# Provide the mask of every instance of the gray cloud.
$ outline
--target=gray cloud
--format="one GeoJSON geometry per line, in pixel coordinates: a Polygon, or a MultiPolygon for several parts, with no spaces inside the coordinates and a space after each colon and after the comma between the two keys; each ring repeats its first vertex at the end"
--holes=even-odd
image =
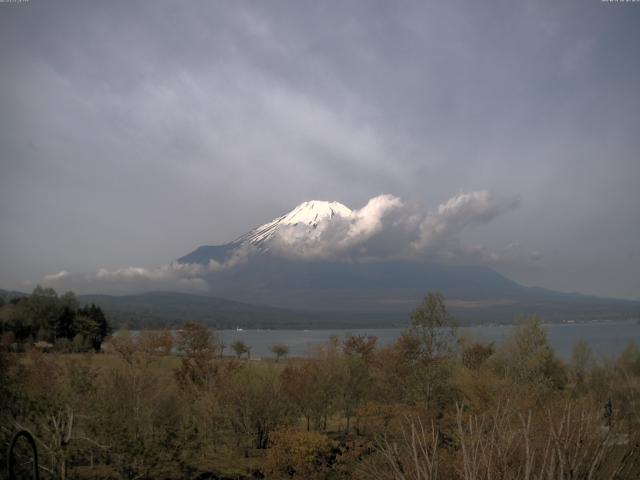
{"type": "Polygon", "coordinates": [[[420,224],[420,234],[413,246],[418,250],[424,250],[437,253],[442,252],[449,256],[455,256],[460,249],[460,234],[468,227],[488,223],[503,212],[515,207],[518,203],[516,199],[497,201],[490,192],[483,190],[460,194],[439,205],[436,211],[430,213],[420,224]]]}
{"type": "MultiPolygon", "coordinates": [[[[479,262],[498,264],[505,261],[505,257],[478,246],[465,246],[462,240],[463,231],[488,222],[517,205],[514,200],[499,200],[485,190],[456,195],[431,211],[405,205],[400,198],[392,195],[382,195],[372,198],[361,208],[321,220],[312,228],[306,224],[300,223],[279,226],[274,235],[263,248],[267,248],[270,254],[295,260],[382,261],[395,259],[438,260],[450,262],[479,262]]],[[[243,265],[258,253],[257,247],[250,245],[240,245],[223,263],[212,259],[207,265],[173,262],[158,268],[128,267],[111,270],[102,267],[94,274],[71,274],[65,270],[45,276],[41,283],[62,290],[72,290],[80,292],[128,293],[167,289],[183,291],[207,292],[208,288],[204,277],[209,273],[233,268],[243,265]]]]}
{"type": "Polygon", "coordinates": [[[64,270],[54,274],[45,275],[40,283],[46,286],[52,287],[60,291],[67,291],[71,290],[80,293],[98,293],[125,294],[159,290],[174,290],[186,292],[206,292],[208,287],[202,276],[206,273],[206,269],[198,265],[188,265],[173,263],[157,268],[128,267],[111,270],[103,268],[92,274],[70,273],[64,270]]]}
{"type": "MultiPolygon", "coordinates": [[[[526,284],[638,299],[640,215],[638,115],[640,111],[639,10],[633,5],[578,1],[506,2],[350,2],[330,5],[314,2],[170,2],[112,1],[99,4],[77,1],[33,2],[0,5],[0,244],[0,288],[24,288],[23,280],[41,278],[46,272],[116,270],[123,264],[153,269],[201,244],[222,243],[305,200],[318,197],[360,206],[379,192],[395,192],[408,205],[441,203],[453,192],[488,190],[507,198],[515,193],[522,201],[516,215],[501,215],[464,233],[469,245],[483,245],[493,256],[511,242],[520,242],[524,252],[540,252],[538,261],[530,262],[526,253],[499,264],[499,270],[526,284]]],[[[424,243],[443,251],[438,237],[424,243]]]]}
{"type": "MultiPolygon", "coordinates": [[[[392,195],[380,195],[369,200],[365,206],[359,209],[347,211],[347,216],[339,215],[321,220],[315,228],[311,229],[305,224],[284,225],[279,227],[269,245],[270,251],[277,255],[301,259],[335,259],[371,256],[366,247],[394,227],[403,230],[407,228],[407,220],[403,203],[399,198],[392,195]]],[[[400,253],[400,249],[404,249],[406,245],[395,243],[386,249],[400,253]]]]}
{"type": "Polygon", "coordinates": [[[234,268],[245,263],[250,257],[254,253],[250,247],[243,247],[238,249],[225,262],[218,262],[212,259],[207,265],[188,263],[187,264],[174,261],[159,267],[149,268],[131,266],[113,269],[101,268],[94,273],[71,273],[65,270],[52,274],[45,275],[39,283],[45,286],[52,287],[60,291],[72,291],[80,293],[93,293],[126,294],[163,290],[168,290],[186,292],[205,293],[210,289],[204,277],[209,273],[234,268]]]}
{"type": "Polygon", "coordinates": [[[371,198],[363,208],[352,210],[350,216],[339,216],[327,219],[311,230],[304,224],[281,226],[270,245],[271,251],[276,254],[299,259],[326,259],[383,260],[397,258],[436,259],[461,262],[466,261],[493,260],[496,255],[487,253],[478,258],[479,248],[464,246],[462,242],[462,233],[469,228],[488,223],[501,214],[517,206],[517,201],[513,199],[497,199],[489,191],[476,191],[456,195],[431,210],[426,210],[422,207],[405,205],[401,199],[392,195],[382,195],[371,198]]]}

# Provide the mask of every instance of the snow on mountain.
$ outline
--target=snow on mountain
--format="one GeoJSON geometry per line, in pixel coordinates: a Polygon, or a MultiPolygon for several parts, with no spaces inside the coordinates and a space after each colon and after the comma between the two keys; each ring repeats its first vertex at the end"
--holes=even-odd
{"type": "Polygon", "coordinates": [[[349,218],[353,215],[353,211],[345,205],[338,202],[333,202],[313,200],[311,201],[303,202],[288,213],[254,229],[238,238],[232,243],[237,244],[253,245],[259,247],[274,238],[279,229],[286,226],[296,226],[294,227],[306,226],[306,233],[311,234],[317,230],[326,227],[329,221],[335,217],[349,218]]]}
{"type": "Polygon", "coordinates": [[[400,198],[387,194],[375,196],[360,208],[352,209],[338,202],[313,200],[302,203],[289,212],[244,234],[232,242],[222,245],[204,246],[177,260],[181,263],[197,263],[207,265],[211,259],[220,264],[230,259],[234,254],[244,256],[258,253],[268,253],[273,256],[305,261],[348,260],[361,259],[365,260],[412,259],[461,258],[467,256],[477,261],[478,249],[466,249],[461,241],[462,233],[469,227],[486,223],[508,208],[485,191],[457,195],[433,210],[413,208],[405,205],[400,198]]]}
{"type": "Polygon", "coordinates": [[[239,247],[251,247],[263,253],[270,252],[273,246],[274,240],[289,241],[288,248],[292,247],[292,242],[309,243],[313,244],[326,232],[333,220],[341,220],[345,224],[350,221],[358,219],[358,211],[350,209],[342,203],[316,200],[312,200],[301,203],[289,212],[244,234],[233,241],[223,245],[203,246],[177,260],[178,263],[193,263],[208,265],[211,259],[219,263],[228,262],[235,252],[247,252],[239,247]]]}
{"type": "Polygon", "coordinates": [[[207,284],[209,295],[244,303],[323,313],[323,318],[331,318],[337,312],[346,312],[369,319],[376,314],[387,321],[395,315],[405,316],[428,291],[437,291],[458,305],[456,316],[474,321],[509,321],[519,313],[536,313],[550,321],[561,319],[623,318],[639,308],[637,303],[604,300],[593,297],[566,294],[522,286],[485,265],[439,262],[440,258],[450,259],[462,251],[461,232],[467,227],[488,222],[506,208],[483,192],[457,195],[434,210],[421,213],[406,209],[399,198],[383,194],[371,199],[361,208],[352,210],[341,203],[314,200],[302,203],[288,213],[258,227],[227,244],[202,246],[176,261],[182,281],[201,280],[207,284]],[[202,278],[185,277],[184,272],[205,272],[202,278]],[[413,254],[403,256],[397,252],[413,254]]]}

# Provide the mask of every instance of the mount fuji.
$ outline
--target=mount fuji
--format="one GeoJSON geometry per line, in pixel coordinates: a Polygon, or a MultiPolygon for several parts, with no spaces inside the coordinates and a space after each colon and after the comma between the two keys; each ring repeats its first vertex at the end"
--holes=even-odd
{"type": "Polygon", "coordinates": [[[178,263],[193,263],[206,265],[212,260],[219,262],[223,262],[228,259],[231,253],[248,247],[262,253],[269,253],[271,244],[285,228],[291,227],[299,229],[306,237],[311,242],[318,238],[327,228],[334,218],[348,219],[353,216],[353,211],[339,202],[315,201],[316,200],[302,203],[286,214],[281,216],[242,235],[235,240],[227,244],[214,246],[201,246],[193,252],[178,259],[178,263]]]}
{"type": "MultiPolygon", "coordinates": [[[[640,302],[606,299],[586,295],[562,293],[535,287],[524,287],[487,266],[444,263],[417,257],[375,257],[372,253],[380,250],[380,216],[371,218],[340,203],[314,200],[302,203],[289,212],[244,234],[228,244],[203,246],[176,260],[181,264],[196,264],[204,267],[210,295],[243,303],[331,316],[356,316],[381,319],[404,319],[428,291],[438,291],[444,295],[451,310],[463,322],[508,322],[520,314],[537,314],[547,321],[561,321],[628,317],[638,313],[640,302]],[[352,241],[366,237],[367,242],[352,241]]],[[[385,235],[391,235],[403,227],[390,220],[385,235]]]]}

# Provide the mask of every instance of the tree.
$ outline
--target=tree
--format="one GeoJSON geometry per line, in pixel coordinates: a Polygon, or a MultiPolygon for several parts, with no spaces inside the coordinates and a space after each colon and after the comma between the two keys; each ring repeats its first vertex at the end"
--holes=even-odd
{"type": "Polygon", "coordinates": [[[27,396],[21,400],[23,410],[14,423],[17,428],[30,430],[39,446],[43,446],[46,454],[40,458],[46,458],[52,477],[66,480],[70,462],[75,455],[97,444],[89,425],[95,414],[95,395],[97,371],[93,368],[89,357],[82,357],[76,360],[61,362],[54,357],[35,351],[30,351],[29,366],[24,372],[24,380],[27,396]]]}
{"type": "Polygon", "coordinates": [[[74,352],[81,352],[83,349],[85,345],[85,339],[82,334],[78,333],[80,334],[75,335],[72,341],[73,348],[74,352]]]}
{"type": "Polygon", "coordinates": [[[477,370],[494,354],[495,350],[493,343],[486,344],[478,342],[473,342],[464,346],[462,353],[462,364],[469,369],[477,370]]]}
{"type": "Polygon", "coordinates": [[[289,354],[289,348],[287,345],[283,344],[276,344],[271,347],[272,354],[276,355],[276,361],[277,363],[280,359],[280,358],[289,354]]]}
{"type": "Polygon", "coordinates": [[[536,315],[523,319],[519,319],[519,323],[513,330],[510,336],[497,354],[497,365],[502,374],[516,384],[521,385],[560,388],[567,384],[566,372],[548,344],[546,332],[540,323],[539,319],[536,315]]]}
{"type": "Polygon", "coordinates": [[[409,380],[410,388],[419,399],[440,409],[446,408],[451,392],[450,385],[452,354],[457,342],[457,325],[455,320],[447,311],[443,296],[438,293],[429,293],[418,307],[411,314],[411,326],[402,342],[408,353],[413,366],[409,380]]]}
{"type": "Polygon", "coordinates": [[[59,297],[59,302],[62,308],[66,307],[70,309],[70,310],[74,311],[78,309],[78,301],[76,296],[74,292],[68,291],[59,297]]]}
{"type": "Polygon", "coordinates": [[[377,341],[377,336],[354,335],[348,334],[343,344],[343,352],[348,356],[358,356],[362,358],[366,361],[369,361],[375,349],[377,341]]]}
{"type": "Polygon", "coordinates": [[[77,322],[76,333],[82,333],[90,342],[92,347],[95,351],[99,351],[102,343],[106,337],[112,333],[112,328],[107,320],[105,315],[101,308],[93,304],[91,304],[77,310],[78,321],[77,322]]]}
{"type": "Polygon", "coordinates": [[[267,453],[265,460],[265,469],[270,478],[315,479],[327,479],[332,469],[332,443],[326,435],[316,432],[308,432],[291,429],[286,429],[272,433],[272,446],[267,453]]]}
{"type": "Polygon", "coordinates": [[[390,405],[414,400],[412,396],[414,383],[412,379],[418,367],[419,344],[416,337],[404,334],[391,345],[380,350],[374,363],[373,373],[376,378],[376,397],[380,403],[390,405]]]}
{"type": "Polygon", "coordinates": [[[621,354],[618,360],[618,367],[625,371],[637,376],[640,376],[640,350],[635,342],[632,339],[628,344],[625,349],[621,354]]]}
{"type": "Polygon", "coordinates": [[[369,393],[370,395],[372,381],[369,369],[367,364],[363,358],[359,356],[344,356],[344,362],[341,388],[342,396],[342,407],[344,415],[346,419],[346,432],[349,433],[350,425],[350,420],[355,416],[359,409],[364,403],[369,393]]]}
{"type": "Polygon", "coordinates": [[[230,346],[231,348],[235,353],[238,358],[240,358],[243,354],[247,353],[249,355],[250,350],[249,348],[244,341],[240,340],[235,340],[237,341],[232,342],[230,346]]]}
{"type": "Polygon", "coordinates": [[[82,350],[88,350],[93,349],[98,351],[104,338],[111,333],[111,328],[102,310],[94,305],[79,308],[77,298],[73,292],[68,292],[59,297],[53,289],[39,286],[33,290],[32,295],[0,309],[0,332],[9,330],[14,332],[17,341],[29,343],[35,338],[39,341],[55,343],[63,339],[70,341],[80,333],[85,340],[82,350]]]}
{"type": "Polygon", "coordinates": [[[224,401],[229,413],[229,419],[234,430],[252,441],[254,448],[263,449],[267,447],[270,434],[273,430],[288,424],[293,420],[290,407],[282,388],[278,372],[274,366],[266,363],[258,362],[246,362],[241,368],[237,369],[225,385],[224,401]]]}
{"type": "Polygon", "coordinates": [[[350,419],[357,413],[359,408],[363,405],[368,395],[370,395],[373,383],[370,370],[370,365],[377,341],[377,337],[360,335],[361,336],[348,335],[343,343],[342,348],[344,355],[344,372],[342,388],[343,397],[342,401],[342,405],[345,417],[347,421],[346,428],[348,434],[350,425],[350,419]]]}
{"type": "Polygon", "coordinates": [[[55,323],[54,330],[54,338],[65,338],[70,339],[74,337],[76,333],[74,326],[74,322],[76,314],[69,306],[64,306],[58,315],[55,323]]]}
{"type": "Polygon", "coordinates": [[[23,391],[24,373],[25,366],[21,365],[16,355],[8,354],[8,349],[13,342],[12,333],[5,333],[0,340],[0,441],[3,446],[8,444],[9,436],[14,433],[12,429],[3,428],[9,426],[23,406],[23,401],[24,395],[23,391]]]}
{"type": "Polygon", "coordinates": [[[575,344],[572,350],[571,365],[570,364],[572,374],[576,383],[582,383],[585,379],[588,373],[592,370],[595,365],[595,362],[592,351],[588,344],[583,340],[581,340],[575,344]]]}
{"type": "Polygon", "coordinates": [[[343,397],[346,373],[344,357],[341,353],[338,337],[332,336],[325,344],[318,347],[314,353],[311,366],[313,367],[315,378],[316,398],[319,405],[319,413],[322,418],[323,429],[326,430],[328,417],[338,411],[343,405],[342,399],[343,397]]]}
{"type": "Polygon", "coordinates": [[[305,417],[306,423],[306,430],[310,432],[312,421],[315,428],[320,427],[322,419],[327,407],[326,400],[323,395],[323,384],[322,380],[321,367],[319,362],[306,360],[301,365],[289,364],[284,368],[280,377],[284,394],[286,395],[287,399],[294,409],[297,415],[305,417]]]}
{"type": "Polygon", "coordinates": [[[205,326],[194,322],[186,322],[183,327],[178,333],[177,338],[177,348],[183,355],[181,359],[181,367],[178,373],[178,378],[182,384],[187,380],[198,385],[202,385],[210,382],[215,371],[213,363],[218,351],[218,345],[217,338],[213,332],[205,326]]]}
{"type": "MultiPolygon", "coordinates": [[[[99,384],[94,407],[96,412],[94,426],[99,443],[107,447],[106,453],[108,461],[123,479],[145,478],[145,479],[162,477],[167,465],[174,461],[173,456],[183,452],[188,452],[193,448],[191,444],[185,444],[181,418],[187,419],[184,410],[190,406],[190,402],[180,402],[178,385],[156,367],[152,368],[153,360],[161,357],[142,350],[131,357],[124,357],[126,364],[117,365],[105,371],[99,384]],[[130,358],[136,359],[130,362],[130,358]]],[[[143,343],[130,340],[132,348],[143,347],[143,343]]]]}
{"type": "Polygon", "coordinates": [[[30,336],[34,336],[40,327],[44,327],[49,333],[49,340],[54,340],[57,321],[58,320],[61,307],[57,293],[51,288],[44,288],[38,285],[33,291],[25,306],[31,321],[31,327],[30,336]]]}
{"type": "Polygon", "coordinates": [[[131,334],[127,329],[120,329],[110,340],[107,348],[117,354],[131,367],[137,364],[143,365],[147,365],[166,355],[170,350],[170,345],[167,344],[168,340],[164,332],[159,332],[143,331],[136,335],[131,334]]]}
{"type": "Polygon", "coordinates": [[[213,332],[205,326],[191,321],[187,321],[177,335],[177,347],[179,351],[188,356],[191,356],[204,353],[215,355],[218,344],[217,338],[213,332]]]}
{"type": "Polygon", "coordinates": [[[457,326],[455,319],[448,313],[444,301],[444,297],[439,293],[429,293],[418,307],[411,313],[411,327],[410,332],[420,340],[422,354],[426,359],[431,360],[438,356],[450,353],[455,343],[456,330],[457,326]]]}

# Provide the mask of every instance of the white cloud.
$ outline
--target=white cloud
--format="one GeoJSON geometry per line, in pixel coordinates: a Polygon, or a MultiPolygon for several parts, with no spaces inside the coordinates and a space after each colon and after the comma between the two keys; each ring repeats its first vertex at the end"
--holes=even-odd
{"type": "MultiPolygon", "coordinates": [[[[393,195],[382,195],[371,198],[363,208],[343,212],[320,220],[315,227],[300,223],[280,226],[266,246],[271,254],[297,260],[380,261],[394,259],[423,259],[500,264],[517,256],[522,257],[521,246],[514,242],[501,252],[492,252],[482,246],[465,246],[461,239],[465,230],[488,222],[517,205],[514,199],[497,199],[487,191],[475,191],[456,195],[431,210],[409,206],[393,195]]],[[[157,268],[127,267],[110,270],[103,267],[93,274],[72,274],[65,270],[44,277],[43,283],[59,290],[73,290],[77,292],[99,292],[120,294],[156,290],[170,290],[207,293],[208,285],[205,277],[209,274],[238,267],[248,262],[257,252],[256,246],[246,245],[238,248],[222,263],[211,258],[207,265],[173,262],[157,268]]],[[[535,251],[531,258],[540,256],[535,251]]]]}
{"type": "Polygon", "coordinates": [[[515,207],[518,201],[512,199],[499,199],[487,191],[476,191],[456,195],[438,206],[434,211],[405,205],[400,198],[390,195],[382,195],[372,198],[363,208],[352,211],[350,215],[324,219],[313,230],[304,224],[281,226],[270,244],[272,253],[289,258],[317,260],[323,259],[378,260],[397,258],[428,258],[454,260],[490,261],[494,256],[483,247],[465,247],[462,242],[462,235],[465,229],[488,223],[501,214],[515,207]]]}
{"type": "Polygon", "coordinates": [[[156,290],[172,290],[186,292],[206,292],[209,287],[202,277],[208,271],[203,265],[172,263],[157,268],[127,267],[111,270],[103,268],[92,274],[73,274],[65,271],[45,276],[42,283],[59,291],[72,290],[78,293],[101,293],[120,294],[135,293],[156,290]]]}
{"type": "Polygon", "coordinates": [[[69,277],[71,275],[65,270],[63,270],[55,274],[50,274],[45,276],[44,279],[45,283],[54,282],[62,280],[69,277]]]}
{"type": "Polygon", "coordinates": [[[381,195],[371,199],[362,209],[352,211],[348,214],[342,214],[320,220],[315,228],[310,229],[308,225],[302,223],[293,225],[283,225],[275,232],[275,236],[271,241],[269,250],[276,255],[298,259],[307,259],[311,260],[352,258],[354,255],[366,257],[367,253],[363,249],[393,227],[393,218],[401,212],[403,204],[399,198],[392,195],[381,195]]]}
{"type": "Polygon", "coordinates": [[[362,209],[355,211],[353,215],[354,219],[349,228],[346,239],[354,242],[365,241],[383,229],[383,220],[391,213],[403,207],[402,201],[398,198],[391,195],[383,195],[372,198],[362,209]]]}
{"type": "Polygon", "coordinates": [[[518,203],[516,199],[496,199],[489,191],[483,190],[456,195],[438,206],[436,210],[427,214],[419,225],[419,236],[412,246],[416,251],[428,254],[441,255],[449,257],[460,255],[460,236],[466,228],[488,223],[501,214],[515,207],[518,203]]]}
{"type": "Polygon", "coordinates": [[[63,270],[58,273],[45,276],[42,281],[43,285],[52,287],[59,291],[73,290],[78,293],[99,293],[122,294],[137,293],[158,290],[168,290],[195,293],[206,293],[209,289],[207,282],[204,278],[207,273],[233,268],[246,262],[251,253],[250,249],[242,248],[235,251],[229,259],[222,263],[211,260],[208,265],[204,265],[192,263],[180,263],[175,261],[157,268],[148,268],[131,266],[110,270],[103,267],[93,274],[73,274],[63,270]]]}
{"type": "MultiPolygon", "coordinates": [[[[214,259],[210,259],[205,273],[215,272],[234,268],[247,263],[250,257],[258,251],[253,246],[241,246],[234,250],[229,257],[222,262],[219,262],[214,259]]],[[[198,264],[180,264],[183,265],[188,265],[195,266],[198,264]]]]}

